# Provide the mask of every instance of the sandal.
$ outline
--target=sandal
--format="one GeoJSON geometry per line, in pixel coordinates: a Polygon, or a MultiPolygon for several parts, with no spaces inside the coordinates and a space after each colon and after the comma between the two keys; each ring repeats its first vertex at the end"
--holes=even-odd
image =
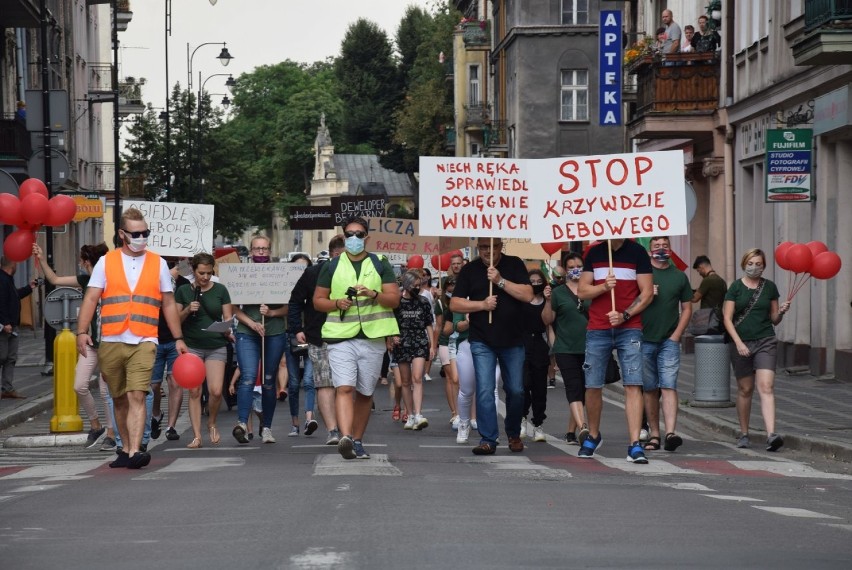
{"type": "Polygon", "coordinates": [[[209,434],[211,443],[215,445],[220,444],[220,435],[216,426],[215,425],[211,426],[208,426],[209,434]]]}
{"type": "Polygon", "coordinates": [[[661,444],[661,438],[658,436],[651,436],[644,446],[644,450],[660,450],[661,444]]]}
{"type": "Polygon", "coordinates": [[[392,414],[392,420],[396,422],[400,420],[400,407],[398,406],[394,406],[392,414]]]}
{"type": "Polygon", "coordinates": [[[197,449],[202,447],[202,442],[200,438],[195,437],[187,446],[187,448],[192,449],[197,449]]]}
{"type": "Polygon", "coordinates": [[[681,437],[673,433],[668,433],[665,438],[665,442],[664,449],[670,452],[674,451],[684,443],[681,437]]]}

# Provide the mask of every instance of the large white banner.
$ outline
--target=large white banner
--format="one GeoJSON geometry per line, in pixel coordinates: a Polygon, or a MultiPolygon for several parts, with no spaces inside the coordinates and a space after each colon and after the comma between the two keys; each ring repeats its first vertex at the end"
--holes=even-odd
{"type": "Polygon", "coordinates": [[[229,292],[232,303],[252,305],[265,304],[288,304],[293,287],[304,272],[306,266],[299,263],[223,263],[218,265],[220,283],[226,286],[229,292]]]}
{"type": "Polygon", "coordinates": [[[214,206],[203,204],[152,202],[124,199],[122,203],[124,212],[130,208],[139,209],[143,214],[151,231],[148,243],[148,249],[163,256],[190,257],[199,252],[213,253],[213,238],[214,206]]]}
{"type": "Polygon", "coordinates": [[[420,196],[419,207],[420,231],[423,235],[432,236],[530,238],[527,215],[531,193],[528,181],[528,166],[531,161],[514,159],[439,157],[420,157],[420,196]]]}
{"type": "Polygon", "coordinates": [[[659,235],[683,235],[687,233],[687,216],[683,170],[683,151],[673,151],[531,160],[536,165],[530,167],[530,186],[534,189],[529,198],[530,239],[534,242],[550,242],[647,237],[659,235]]]}

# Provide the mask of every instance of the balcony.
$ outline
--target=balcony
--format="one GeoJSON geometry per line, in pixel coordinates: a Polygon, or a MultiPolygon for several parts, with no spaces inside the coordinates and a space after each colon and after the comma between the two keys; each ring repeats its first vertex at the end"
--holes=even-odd
{"type": "Polygon", "coordinates": [[[491,48],[491,28],[490,21],[483,20],[479,21],[465,22],[460,24],[465,48],[472,51],[479,50],[487,50],[491,48]]]}
{"type": "Polygon", "coordinates": [[[85,165],[85,179],[81,181],[81,188],[89,191],[101,193],[110,193],[114,192],[115,186],[115,162],[93,162],[85,165]]]}
{"type": "Polygon", "coordinates": [[[145,83],[145,79],[141,77],[138,81],[132,77],[127,77],[124,82],[120,82],[118,87],[119,95],[119,117],[125,118],[131,115],[144,113],[146,108],[142,98],[142,87],[145,83]]]}
{"type": "Polygon", "coordinates": [[[508,148],[507,126],[505,121],[491,121],[485,125],[483,132],[483,144],[485,149],[490,152],[506,152],[508,148]]]}
{"type": "Polygon", "coordinates": [[[644,56],[630,65],[627,72],[636,75],[637,82],[636,99],[636,113],[628,125],[629,137],[634,138],[670,138],[683,133],[712,130],[712,116],[718,108],[719,100],[720,62],[715,53],[690,53],[665,56],[665,61],[653,56],[644,56]]]}
{"type": "Polygon", "coordinates": [[[92,63],[88,65],[88,92],[91,100],[102,100],[106,97],[111,100],[113,96],[112,73],[112,64],[106,63],[92,63]]]}
{"type": "Polygon", "coordinates": [[[803,35],[792,47],[795,65],[839,65],[852,63],[852,0],[805,0],[805,19],[803,35]]]}
{"type": "Polygon", "coordinates": [[[15,161],[28,160],[32,152],[30,137],[23,122],[11,116],[0,118],[0,162],[10,160],[15,161]]]}
{"type": "Polygon", "coordinates": [[[445,139],[445,145],[448,150],[454,150],[456,147],[456,136],[457,136],[455,127],[451,126],[447,126],[443,128],[443,132],[445,139]]]}
{"type": "Polygon", "coordinates": [[[117,23],[116,22],[117,31],[122,32],[126,31],[133,16],[133,13],[130,8],[130,4],[129,0],[118,0],[117,5],[116,17],[117,23]]]}
{"type": "Polygon", "coordinates": [[[490,105],[485,102],[467,105],[464,105],[465,113],[465,125],[469,128],[482,128],[486,123],[490,121],[490,105]]]}

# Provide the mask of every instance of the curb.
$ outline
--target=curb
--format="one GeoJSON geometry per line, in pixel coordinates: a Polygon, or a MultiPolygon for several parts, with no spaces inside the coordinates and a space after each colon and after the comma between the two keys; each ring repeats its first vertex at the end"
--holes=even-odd
{"type": "Polygon", "coordinates": [[[25,422],[29,419],[53,407],[53,391],[36,397],[6,414],[0,417],[0,431],[25,422]]]}
{"type": "Polygon", "coordinates": [[[59,434],[32,436],[13,436],[6,439],[3,446],[5,448],[36,448],[47,447],[70,446],[82,446],[87,440],[87,434],[59,434]]]}

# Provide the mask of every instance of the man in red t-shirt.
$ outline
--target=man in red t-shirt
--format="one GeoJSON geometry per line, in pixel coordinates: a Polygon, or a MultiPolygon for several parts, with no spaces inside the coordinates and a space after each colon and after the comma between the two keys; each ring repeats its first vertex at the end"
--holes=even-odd
{"type": "Polygon", "coordinates": [[[603,442],[599,431],[602,405],[602,395],[607,365],[613,350],[617,351],[623,379],[629,441],[627,461],[638,463],[647,463],[639,437],[643,412],[643,364],[641,348],[642,332],[641,313],[653,300],[653,284],[652,269],[648,255],[642,246],[631,240],[611,240],[612,256],[612,270],[610,265],[606,242],[591,247],[586,255],[578,289],[578,298],[592,301],[589,314],[584,368],[586,391],[585,398],[589,424],[589,436],[581,445],[578,457],[591,458],[603,442]]]}

